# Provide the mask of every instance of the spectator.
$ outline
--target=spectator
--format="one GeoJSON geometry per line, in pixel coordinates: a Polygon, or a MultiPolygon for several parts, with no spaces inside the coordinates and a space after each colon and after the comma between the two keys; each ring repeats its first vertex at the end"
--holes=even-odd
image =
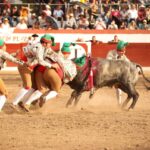
{"type": "Polygon", "coordinates": [[[18,24],[16,26],[17,29],[27,29],[28,28],[27,25],[25,18],[22,18],[18,24]]]}
{"type": "Polygon", "coordinates": [[[67,28],[72,29],[76,29],[77,28],[77,24],[75,19],[73,13],[68,14],[70,15],[66,15],[66,20],[64,26],[65,29],[69,29],[67,28]]]}
{"type": "Polygon", "coordinates": [[[144,30],[149,30],[150,28],[150,27],[147,23],[147,20],[143,20],[143,23],[141,25],[141,29],[144,30]]]}
{"type": "Polygon", "coordinates": [[[102,18],[100,18],[96,20],[95,27],[96,30],[102,30],[106,29],[106,25],[102,18]]]}
{"type": "Polygon", "coordinates": [[[19,19],[22,20],[20,19],[25,19],[26,22],[28,19],[29,12],[29,8],[27,7],[22,6],[20,10],[20,14],[19,19]]]}
{"type": "Polygon", "coordinates": [[[52,15],[51,8],[49,5],[45,5],[45,9],[44,12],[45,12],[47,16],[51,16],[52,15]]]}
{"type": "Polygon", "coordinates": [[[126,21],[122,21],[119,29],[124,29],[122,30],[128,29],[127,26],[127,22],[126,21]]]}
{"type": "Polygon", "coordinates": [[[18,24],[19,20],[18,17],[19,19],[19,13],[18,8],[19,7],[15,6],[11,9],[10,17],[12,18],[12,26],[14,27],[18,24]]]}
{"type": "Polygon", "coordinates": [[[118,29],[118,25],[116,24],[114,20],[113,19],[110,25],[108,25],[108,29],[118,30],[116,29],[118,29]]]}
{"type": "Polygon", "coordinates": [[[146,10],[144,5],[141,5],[138,10],[137,24],[138,28],[142,29],[141,28],[141,24],[142,25],[144,19],[145,21],[146,17],[146,10]]]}
{"type": "Polygon", "coordinates": [[[2,25],[2,29],[6,30],[6,31],[10,29],[10,24],[8,19],[6,18],[4,18],[3,21],[2,25]]]}
{"type": "Polygon", "coordinates": [[[34,23],[37,21],[36,15],[37,14],[33,13],[28,17],[28,21],[27,25],[28,23],[28,28],[32,28],[34,23]]]}
{"type": "Polygon", "coordinates": [[[128,22],[131,22],[132,20],[136,20],[138,16],[138,12],[136,8],[136,5],[135,4],[131,4],[131,8],[127,11],[128,15],[128,22]]]}
{"type": "Polygon", "coordinates": [[[39,17],[38,17],[40,29],[41,27],[42,29],[46,27],[46,17],[47,17],[45,13],[43,11],[39,17]]]}
{"type": "Polygon", "coordinates": [[[53,14],[54,18],[58,21],[59,28],[63,27],[62,26],[62,25],[64,14],[63,10],[61,9],[61,5],[57,5],[55,9],[54,10],[53,14]]]}
{"type": "Polygon", "coordinates": [[[88,29],[89,25],[89,22],[85,16],[81,15],[78,23],[78,29],[88,29]]]}
{"type": "Polygon", "coordinates": [[[32,29],[41,29],[40,26],[40,24],[38,20],[33,24],[32,29]]]}
{"type": "Polygon", "coordinates": [[[136,22],[133,20],[128,24],[128,29],[130,30],[134,30],[138,29],[136,22]]]}

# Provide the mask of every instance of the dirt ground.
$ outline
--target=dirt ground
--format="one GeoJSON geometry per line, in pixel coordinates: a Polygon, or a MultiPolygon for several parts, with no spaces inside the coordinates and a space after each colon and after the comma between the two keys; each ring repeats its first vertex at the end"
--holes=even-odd
{"type": "MultiPolygon", "coordinates": [[[[0,75],[4,80],[8,87],[9,95],[8,101],[2,113],[0,113],[0,150],[150,150],[150,91],[145,90],[141,80],[136,87],[140,95],[140,96],[136,106],[134,110],[128,111],[122,111],[117,105],[115,93],[115,89],[109,88],[103,88],[98,91],[97,92],[92,100],[88,100],[88,93],[84,93],[79,104],[76,108],[72,107],[68,108],[65,108],[65,105],[71,93],[71,89],[66,85],[63,87],[61,92],[57,98],[52,100],[45,104],[43,108],[34,110],[34,109],[29,113],[22,112],[18,113],[11,109],[10,104],[20,88],[21,88],[21,83],[20,76],[15,73],[11,74],[9,73],[5,73],[0,75]]],[[[127,95],[123,95],[124,98],[127,95]]]]}

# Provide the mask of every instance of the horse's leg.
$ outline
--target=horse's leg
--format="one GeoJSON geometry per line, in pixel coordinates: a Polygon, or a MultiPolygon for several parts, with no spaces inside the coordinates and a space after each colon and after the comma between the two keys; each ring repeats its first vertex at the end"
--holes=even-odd
{"type": "Polygon", "coordinates": [[[77,91],[74,90],[71,94],[71,96],[66,105],[66,107],[67,107],[72,104],[72,103],[76,96],[77,91]]]}

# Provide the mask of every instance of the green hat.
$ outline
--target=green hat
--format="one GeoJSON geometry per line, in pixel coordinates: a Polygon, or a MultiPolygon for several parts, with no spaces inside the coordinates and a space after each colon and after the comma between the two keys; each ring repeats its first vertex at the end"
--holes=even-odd
{"type": "Polygon", "coordinates": [[[61,48],[61,52],[64,54],[70,54],[71,52],[70,47],[68,46],[64,46],[61,48]]]}
{"type": "Polygon", "coordinates": [[[75,59],[74,62],[77,66],[81,67],[85,64],[86,60],[86,56],[85,55],[81,57],[75,59]]]}
{"type": "Polygon", "coordinates": [[[0,39],[0,48],[2,48],[5,43],[3,39],[0,39]]]}
{"type": "Polygon", "coordinates": [[[54,41],[55,41],[54,37],[48,34],[46,34],[41,37],[41,42],[47,42],[48,43],[52,41],[52,46],[55,46],[56,45],[54,41]]]}
{"type": "Polygon", "coordinates": [[[128,45],[128,42],[120,41],[119,41],[117,45],[117,50],[120,51],[126,46],[128,45]]]}
{"type": "Polygon", "coordinates": [[[62,47],[70,47],[71,43],[69,42],[64,42],[62,47]]]}

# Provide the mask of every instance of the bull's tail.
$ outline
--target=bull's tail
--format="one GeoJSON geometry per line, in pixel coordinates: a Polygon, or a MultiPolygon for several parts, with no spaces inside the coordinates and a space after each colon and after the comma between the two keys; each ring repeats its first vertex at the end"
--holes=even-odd
{"type": "Polygon", "coordinates": [[[140,74],[142,74],[143,78],[148,82],[150,82],[150,81],[144,74],[142,67],[138,64],[136,64],[136,67],[140,69],[140,74]]]}

